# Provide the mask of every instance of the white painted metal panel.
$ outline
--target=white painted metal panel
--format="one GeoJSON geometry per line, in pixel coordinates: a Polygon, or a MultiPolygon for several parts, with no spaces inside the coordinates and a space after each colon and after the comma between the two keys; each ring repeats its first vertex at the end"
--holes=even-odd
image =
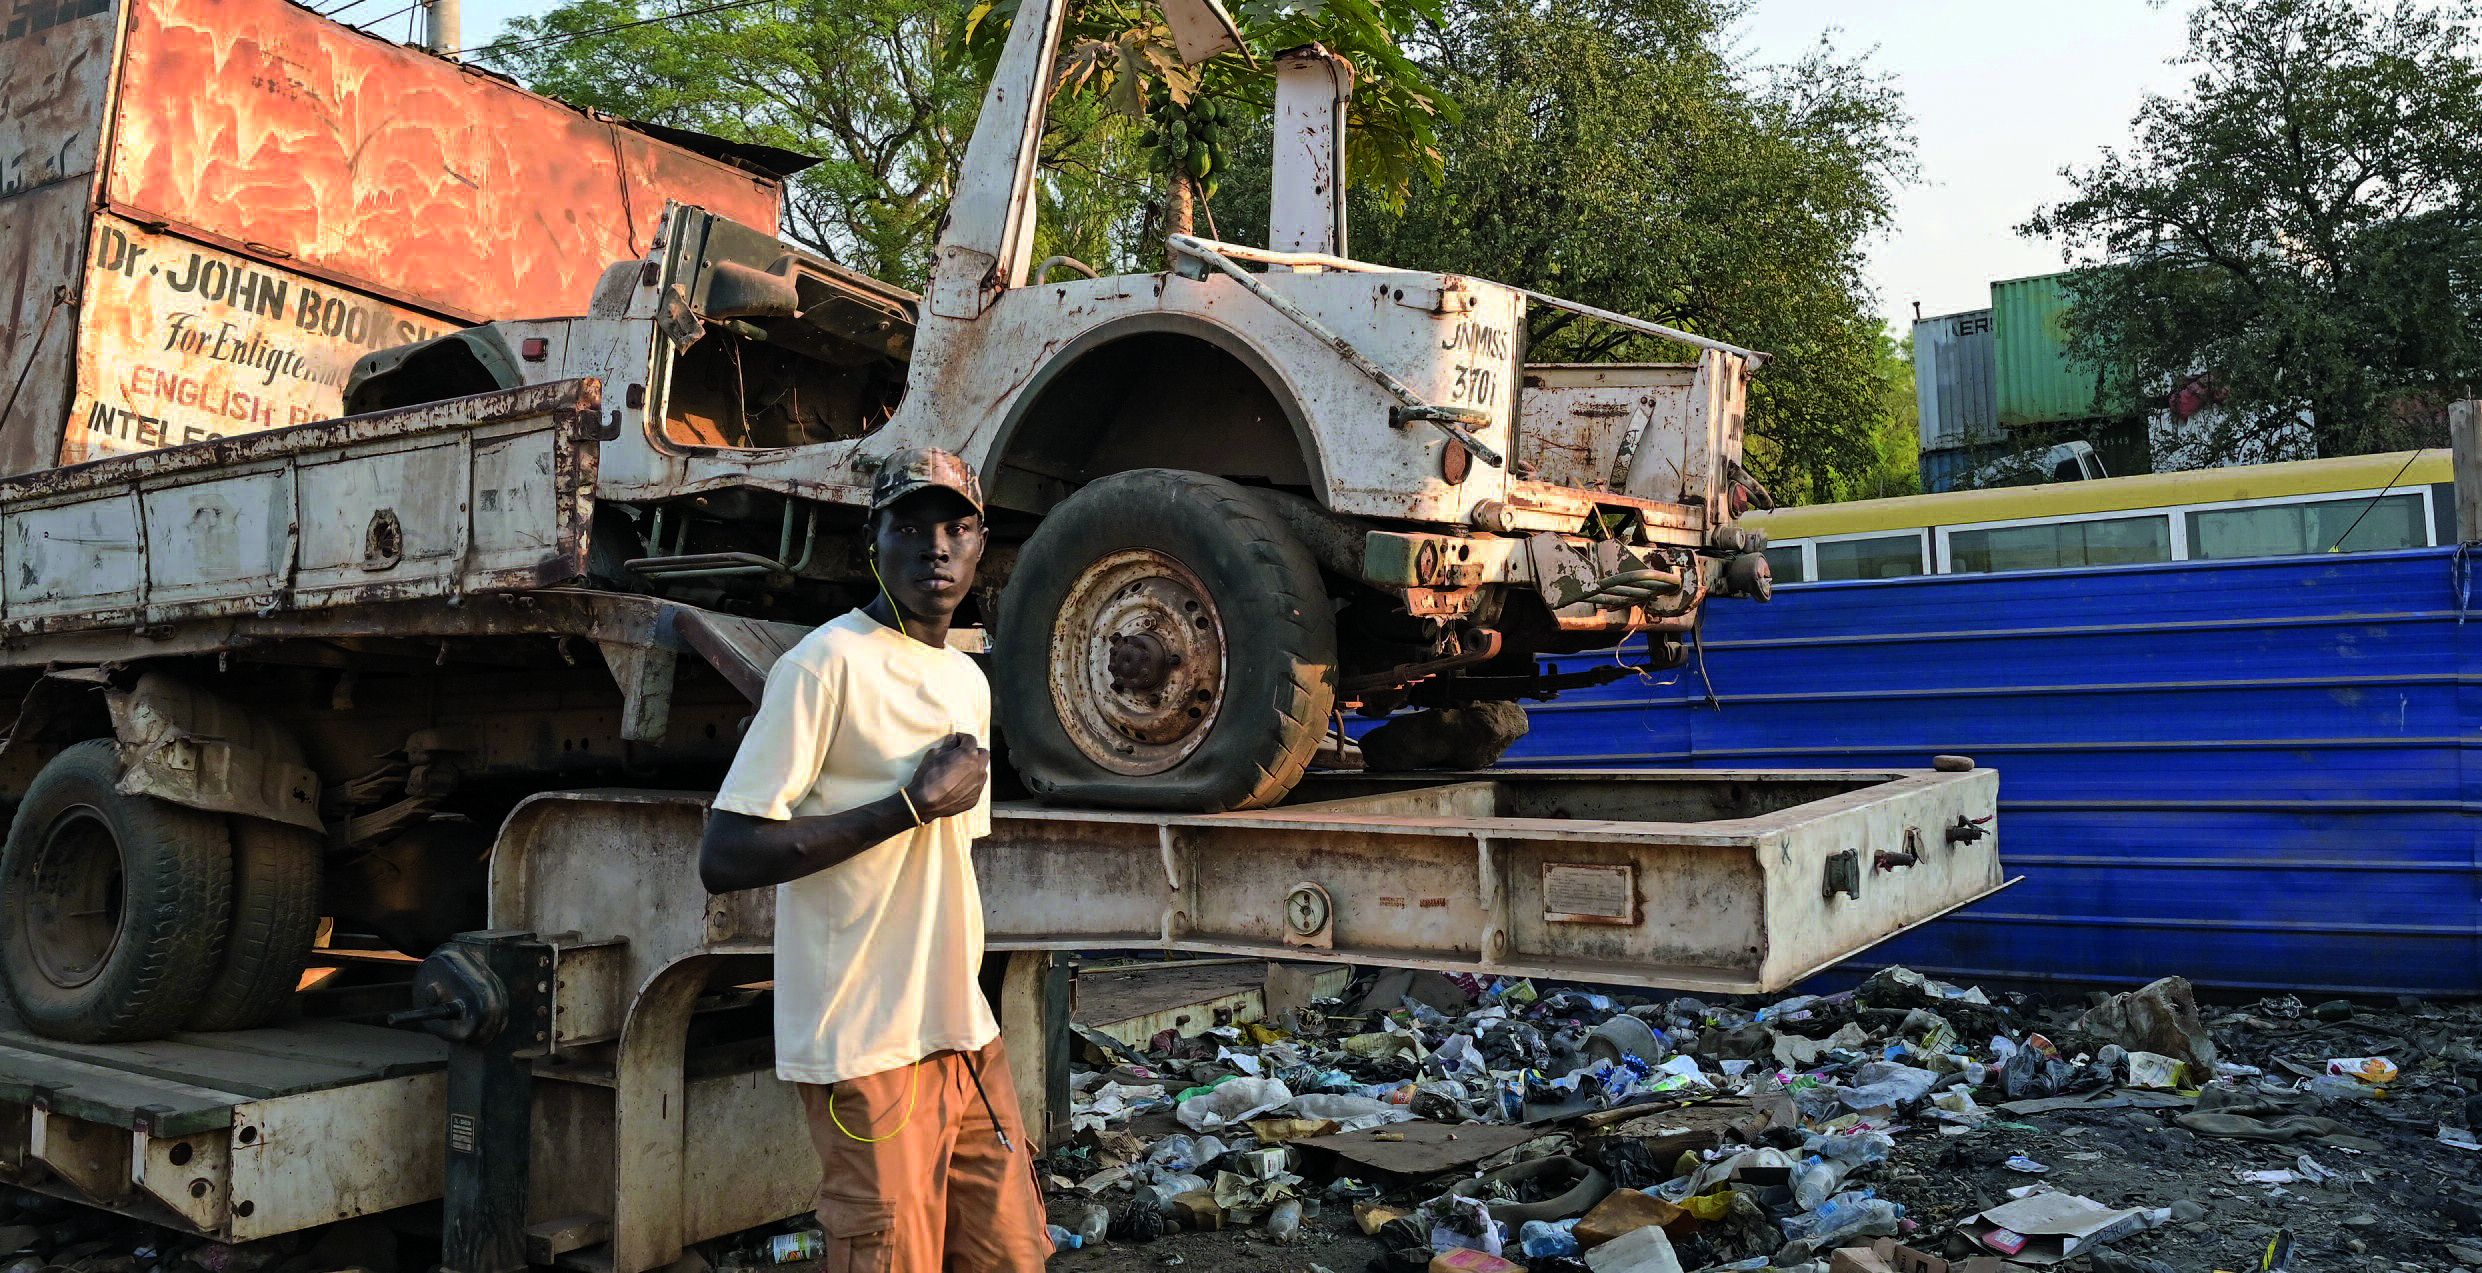
{"type": "Polygon", "coordinates": [[[545,431],[531,431],[504,437],[473,442],[470,568],[489,570],[525,569],[555,547],[559,528],[557,519],[543,515],[558,501],[553,440],[545,431]]]}
{"type": "Polygon", "coordinates": [[[236,1106],[231,1141],[231,1241],[241,1242],[436,1199],[444,1183],[446,1074],[435,1072],[367,1082],[236,1106]]]}
{"type": "MultiPolygon", "coordinates": [[[[994,808],[993,832],[973,846],[991,950],[1143,948],[1601,981],[1720,993],[1768,993],[2004,886],[1996,834],[1949,839],[1959,821],[1990,828],[1996,816],[1997,774],[1979,771],[1651,772],[1639,771],[1498,772],[1429,781],[1383,779],[1322,781],[1312,795],[1373,791],[1242,813],[1204,815],[1070,810],[1007,802],[994,808]],[[1296,898],[1305,885],[1323,890],[1326,925],[1302,930],[1296,898]],[[1850,892],[1831,887],[1846,853],[1855,869],[1850,892]]],[[[772,938],[772,896],[766,889],[711,899],[697,886],[695,845],[705,807],[694,795],[659,792],[545,792],[520,805],[508,819],[491,861],[493,927],[628,937],[629,984],[698,954],[765,952],[772,938]]]]}
{"type": "Polygon", "coordinates": [[[1677,450],[1690,413],[1690,391],[1697,371],[1694,364],[1538,364],[1524,368],[1517,457],[1533,465],[1537,479],[1548,484],[1596,490],[1617,490],[1626,475],[1630,454],[1649,439],[1677,450]]]}
{"type": "Polygon", "coordinates": [[[355,359],[373,349],[431,338],[450,328],[446,322],[244,254],[222,250],[101,213],[94,220],[81,317],[78,392],[59,446],[62,464],[334,418],[343,414],[343,390],[355,359]]]}
{"type": "Polygon", "coordinates": [[[139,601],[143,572],[139,502],[132,491],[120,490],[11,508],[0,516],[7,533],[0,555],[8,576],[4,602],[11,618],[39,619],[76,613],[108,613],[132,607],[139,601]]]}
{"type": "Polygon", "coordinates": [[[133,455],[0,482],[0,617],[11,632],[45,631],[543,586],[581,574],[595,479],[598,385],[572,380],[133,455]]]}
{"type": "Polygon", "coordinates": [[[1994,348],[1993,311],[1987,308],[1919,320],[1913,326],[1913,350],[1921,447],[1926,450],[1960,447],[1998,438],[1994,348]]]}
{"type": "Polygon", "coordinates": [[[380,581],[395,583],[434,573],[465,547],[465,456],[462,439],[427,438],[415,444],[366,449],[301,465],[300,477],[303,518],[297,588],[306,594],[380,581]]]}
{"type": "Polygon", "coordinates": [[[149,542],[147,599],[150,604],[171,605],[258,593],[272,600],[285,583],[286,540],[292,523],[292,477],[281,464],[269,463],[147,491],[142,498],[149,542]]]}

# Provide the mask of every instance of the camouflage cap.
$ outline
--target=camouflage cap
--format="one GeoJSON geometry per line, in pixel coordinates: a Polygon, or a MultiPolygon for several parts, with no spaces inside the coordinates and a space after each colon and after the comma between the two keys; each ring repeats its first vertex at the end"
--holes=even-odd
{"type": "Polygon", "coordinates": [[[920,490],[935,488],[952,491],[967,500],[979,515],[985,507],[979,480],[971,466],[954,453],[933,448],[917,447],[897,451],[884,458],[873,482],[869,509],[875,513],[920,490]]]}

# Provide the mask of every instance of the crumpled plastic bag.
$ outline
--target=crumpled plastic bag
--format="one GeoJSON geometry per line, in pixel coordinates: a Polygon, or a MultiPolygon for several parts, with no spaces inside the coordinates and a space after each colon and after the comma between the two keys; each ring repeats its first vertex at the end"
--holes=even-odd
{"type": "Polygon", "coordinates": [[[1340,1132],[1352,1132],[1386,1124],[1412,1120],[1416,1116],[1407,1106],[1354,1095],[1312,1093],[1293,1098],[1286,1111],[1297,1118],[1336,1121],[1340,1132]]]}
{"type": "Polygon", "coordinates": [[[1072,1110],[1072,1126],[1075,1131],[1101,1129],[1126,1118],[1164,1097],[1165,1089],[1161,1084],[1138,1086],[1107,1082],[1095,1090],[1088,1099],[1076,1101],[1072,1110]]]}
{"type": "Polygon", "coordinates": [[[2192,1074],[2212,1075],[2217,1059],[2216,1049],[2200,1017],[2191,984],[2184,977],[2165,977],[2137,990],[2116,995],[2087,1012],[2079,1022],[2080,1030],[2131,1051],[2154,1052],[2188,1063],[2192,1074]]]}
{"type": "Polygon", "coordinates": [[[1246,1122],[1294,1100],[1292,1093],[1281,1080],[1269,1078],[1239,1078],[1221,1084],[1207,1092],[1181,1101],[1176,1108],[1176,1117],[1181,1124],[1197,1132],[1215,1131],[1246,1122]]]}
{"type": "Polygon", "coordinates": [[[1893,1108],[1912,1104],[1921,1100],[1936,1088],[1946,1085],[1947,1078],[1933,1071],[1890,1062],[1874,1062],[1863,1065],[1855,1074],[1853,1084],[1838,1093],[1839,1099],[1848,1109],[1861,1110],[1884,1106],[1893,1108]]]}

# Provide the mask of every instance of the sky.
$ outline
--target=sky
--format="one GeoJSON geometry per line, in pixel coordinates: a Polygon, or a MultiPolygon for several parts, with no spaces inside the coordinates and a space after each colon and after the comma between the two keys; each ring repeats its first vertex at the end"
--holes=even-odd
{"type": "MultiPolygon", "coordinates": [[[[1842,53],[1866,53],[1869,65],[1893,77],[1914,116],[1920,168],[1916,181],[1899,193],[1894,230],[1871,246],[1871,276],[1883,315],[1904,330],[1918,303],[1926,316],[1984,307],[1989,282],[2061,269],[2059,245],[2020,237],[2012,229],[2038,207],[2068,193],[2060,168],[2090,163],[2104,146],[2123,143],[2143,93],[2176,89],[2186,76],[2168,62],[2183,49],[2186,6],[2138,0],[2087,0],[2075,5],[2024,0],[1886,0],[1862,6],[1847,0],[1758,0],[1738,32],[1738,51],[1757,62],[1790,62],[1828,35],[1842,53]]],[[[550,10],[554,0],[463,0],[464,44],[488,43],[512,17],[550,10]]]]}

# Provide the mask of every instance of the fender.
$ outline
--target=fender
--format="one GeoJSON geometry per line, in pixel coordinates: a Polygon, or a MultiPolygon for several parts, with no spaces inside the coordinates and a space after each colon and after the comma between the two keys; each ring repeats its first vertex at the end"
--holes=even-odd
{"type": "Polygon", "coordinates": [[[305,763],[301,745],[287,729],[226,699],[167,674],[149,670],[129,688],[107,691],[106,703],[120,748],[122,773],[116,789],[125,794],[150,796],[193,809],[259,818],[326,834],[319,812],[320,780],[305,763]]]}

